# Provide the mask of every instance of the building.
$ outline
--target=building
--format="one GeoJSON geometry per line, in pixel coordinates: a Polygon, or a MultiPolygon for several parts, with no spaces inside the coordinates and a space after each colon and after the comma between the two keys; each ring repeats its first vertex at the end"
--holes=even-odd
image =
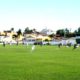
{"type": "Polygon", "coordinates": [[[41,33],[45,35],[49,35],[53,34],[53,31],[49,29],[46,28],[42,30],[41,33]]]}

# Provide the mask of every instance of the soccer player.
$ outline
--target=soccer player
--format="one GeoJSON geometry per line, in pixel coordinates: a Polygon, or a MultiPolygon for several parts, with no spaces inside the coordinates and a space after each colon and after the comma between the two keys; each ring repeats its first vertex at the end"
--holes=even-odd
{"type": "Polygon", "coordinates": [[[3,46],[5,47],[5,42],[3,42],[3,46]]]}
{"type": "Polygon", "coordinates": [[[60,48],[62,44],[60,42],[58,45],[59,49],[60,48]]]}
{"type": "Polygon", "coordinates": [[[31,49],[31,51],[34,51],[35,49],[35,45],[33,45],[31,49]]]}
{"type": "Polygon", "coordinates": [[[77,48],[77,44],[74,44],[73,49],[76,49],[77,48]]]}

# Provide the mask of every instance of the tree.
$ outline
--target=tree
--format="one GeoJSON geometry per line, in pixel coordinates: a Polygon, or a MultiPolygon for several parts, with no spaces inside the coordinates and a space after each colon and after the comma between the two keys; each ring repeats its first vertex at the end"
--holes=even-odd
{"type": "Polygon", "coordinates": [[[25,27],[24,33],[28,33],[29,31],[29,27],[27,27],[26,29],[25,27]]]}
{"type": "Polygon", "coordinates": [[[66,28],[64,31],[64,37],[68,37],[69,33],[70,33],[68,29],[66,28]]]}
{"type": "Polygon", "coordinates": [[[70,33],[69,30],[70,29],[65,28],[67,29],[60,29],[56,31],[56,34],[63,37],[68,37],[69,33],[70,33]]]}
{"type": "Polygon", "coordinates": [[[14,31],[14,28],[12,26],[11,31],[14,31]]]}
{"type": "Polygon", "coordinates": [[[67,34],[69,34],[69,30],[67,28],[63,31],[67,34]]]}
{"type": "Polygon", "coordinates": [[[75,36],[76,36],[78,32],[77,31],[76,29],[74,32],[75,36]]]}
{"type": "Polygon", "coordinates": [[[22,32],[20,28],[17,32],[17,34],[18,36],[22,35],[22,32]]]}
{"type": "Polygon", "coordinates": [[[35,28],[34,29],[33,27],[32,32],[36,33],[37,32],[35,28]]]}
{"type": "Polygon", "coordinates": [[[24,34],[27,34],[32,33],[32,30],[29,29],[29,27],[26,27],[24,31],[24,34]]]}
{"type": "Polygon", "coordinates": [[[56,31],[56,35],[63,36],[64,36],[64,29],[60,29],[56,31]]]}
{"type": "Polygon", "coordinates": [[[80,26],[78,29],[78,33],[80,36],[80,26]]]}
{"type": "Polygon", "coordinates": [[[74,32],[76,36],[80,36],[80,26],[78,29],[74,31],[74,32]]]}

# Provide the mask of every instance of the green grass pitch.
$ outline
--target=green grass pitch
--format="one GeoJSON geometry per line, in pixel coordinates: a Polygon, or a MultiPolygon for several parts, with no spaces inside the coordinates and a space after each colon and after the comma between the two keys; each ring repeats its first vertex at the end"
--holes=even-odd
{"type": "Polygon", "coordinates": [[[11,45],[6,45],[6,47],[3,47],[1,44],[0,46],[0,80],[80,80],[80,48],[78,48],[74,50],[73,51],[73,47],[69,48],[63,47],[59,48],[56,46],[36,46],[36,48],[32,53],[31,50],[31,46],[20,45],[18,46],[14,45],[10,46],[11,45]]]}

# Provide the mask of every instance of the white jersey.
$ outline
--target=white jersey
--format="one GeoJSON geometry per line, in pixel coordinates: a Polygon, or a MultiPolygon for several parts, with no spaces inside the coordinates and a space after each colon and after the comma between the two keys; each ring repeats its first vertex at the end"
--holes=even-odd
{"type": "Polygon", "coordinates": [[[35,45],[33,45],[31,50],[33,50],[31,51],[35,50],[35,45]]]}

